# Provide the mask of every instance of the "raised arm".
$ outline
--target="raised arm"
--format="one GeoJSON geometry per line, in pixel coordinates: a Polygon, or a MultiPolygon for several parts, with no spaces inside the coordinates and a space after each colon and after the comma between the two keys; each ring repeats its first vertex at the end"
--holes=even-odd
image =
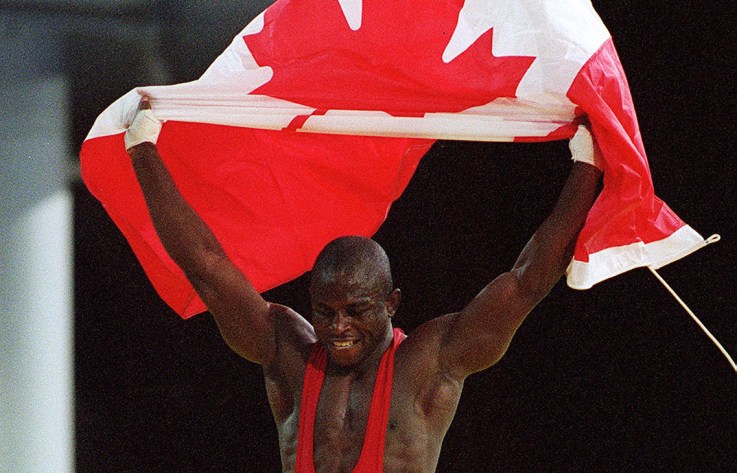
{"type": "MultiPolygon", "coordinates": [[[[449,315],[443,325],[447,330],[443,339],[439,355],[442,369],[456,379],[463,379],[468,375],[486,368],[497,362],[505,352],[515,332],[532,309],[543,299],[562,276],[571,259],[576,240],[598,192],[601,173],[596,166],[582,162],[575,162],[554,209],[533,235],[522,251],[513,268],[492,281],[459,313],[449,315]]],[[[593,162],[595,148],[587,129],[582,128],[572,142],[571,148],[575,156],[582,153],[585,161],[593,162]],[[585,150],[581,152],[582,142],[585,150]]]]}
{"type": "Polygon", "coordinates": [[[212,232],[181,195],[159,155],[155,143],[161,125],[151,113],[148,100],[144,97],[141,101],[137,115],[126,136],[126,145],[137,177],[143,192],[149,212],[157,233],[171,258],[180,266],[216,321],[224,340],[235,351],[248,360],[263,364],[272,361],[276,353],[275,330],[272,321],[274,311],[283,309],[266,302],[247,279],[229,259],[212,232]]]}

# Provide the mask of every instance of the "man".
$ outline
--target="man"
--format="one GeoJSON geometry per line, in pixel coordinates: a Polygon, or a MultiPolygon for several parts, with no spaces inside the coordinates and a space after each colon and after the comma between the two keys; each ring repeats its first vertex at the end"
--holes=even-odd
{"type": "MultiPolygon", "coordinates": [[[[265,301],[225,254],[212,232],[182,198],[158,155],[155,144],[161,126],[144,98],[125,140],[155,227],[166,250],[182,269],[214,317],[227,344],[245,359],[262,365],[272,412],[278,428],[282,466],[285,472],[434,472],[443,438],[453,418],[466,377],[491,366],[502,357],[521,322],[561,277],[570,259],[576,238],[597,193],[601,171],[591,164],[575,162],[555,208],[526,245],[512,269],[493,280],[463,310],[427,321],[406,338],[390,322],[400,303],[400,291],[393,287],[388,258],[377,242],[362,237],[344,237],[329,243],[317,258],[310,281],[311,323],[289,308],[265,301]]],[[[593,163],[594,147],[587,129],[581,128],[572,142],[573,151],[593,163]]]]}

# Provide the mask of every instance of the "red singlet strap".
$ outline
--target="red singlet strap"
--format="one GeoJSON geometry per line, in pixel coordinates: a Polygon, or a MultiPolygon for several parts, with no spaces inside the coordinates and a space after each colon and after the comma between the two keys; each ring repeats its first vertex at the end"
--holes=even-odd
{"type": "MultiPolygon", "coordinates": [[[[382,357],[379,366],[372,396],[368,421],[361,454],[353,473],[381,473],[383,464],[384,447],[391,397],[395,350],[405,338],[404,332],[396,327],[393,331],[393,341],[382,357]]],[[[314,473],[314,428],[317,406],[327,364],[327,354],[320,344],[316,343],[310,354],[305,372],[300,409],[297,452],[295,473],[314,473]]]]}

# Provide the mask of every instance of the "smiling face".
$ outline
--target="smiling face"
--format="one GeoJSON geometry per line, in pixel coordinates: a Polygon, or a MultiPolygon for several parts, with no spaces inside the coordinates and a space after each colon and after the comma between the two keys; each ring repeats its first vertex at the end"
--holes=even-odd
{"type": "Polygon", "coordinates": [[[321,282],[313,285],[312,294],[312,322],[318,339],[324,346],[330,360],[338,366],[357,368],[375,359],[379,359],[390,343],[392,338],[391,316],[394,311],[394,300],[399,291],[393,291],[388,298],[385,293],[377,291],[368,284],[356,283],[352,284],[339,280],[321,282]]]}
{"type": "Polygon", "coordinates": [[[391,319],[400,301],[399,289],[391,290],[391,277],[386,256],[380,246],[371,240],[358,237],[344,237],[329,244],[319,257],[313,270],[310,285],[312,323],[319,341],[325,348],[330,362],[340,367],[357,369],[379,359],[392,340],[392,328],[391,319]]]}

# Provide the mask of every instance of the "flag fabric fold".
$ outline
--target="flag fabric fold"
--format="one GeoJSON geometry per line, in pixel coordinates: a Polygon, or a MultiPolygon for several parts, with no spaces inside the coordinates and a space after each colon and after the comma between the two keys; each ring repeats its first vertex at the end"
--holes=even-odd
{"type": "Polygon", "coordinates": [[[513,1],[413,0],[278,0],[246,27],[198,80],[189,83],[136,88],[115,102],[98,117],[81,149],[82,177],[126,237],[159,295],[183,318],[206,310],[179,268],[169,258],[156,235],[122,141],[142,94],[149,96],[156,116],[165,121],[158,142],[159,152],[183,195],[212,229],[230,257],[260,292],[282,284],[309,270],[319,250],[334,237],[350,234],[371,236],[383,222],[393,201],[401,195],[423,155],[436,139],[491,141],[538,141],[570,138],[585,114],[603,156],[604,186],[578,239],[567,280],[570,286],[583,289],[635,267],[664,265],[702,245],[704,240],[654,195],[647,160],[626,78],[609,34],[588,0],[513,1]]]}

